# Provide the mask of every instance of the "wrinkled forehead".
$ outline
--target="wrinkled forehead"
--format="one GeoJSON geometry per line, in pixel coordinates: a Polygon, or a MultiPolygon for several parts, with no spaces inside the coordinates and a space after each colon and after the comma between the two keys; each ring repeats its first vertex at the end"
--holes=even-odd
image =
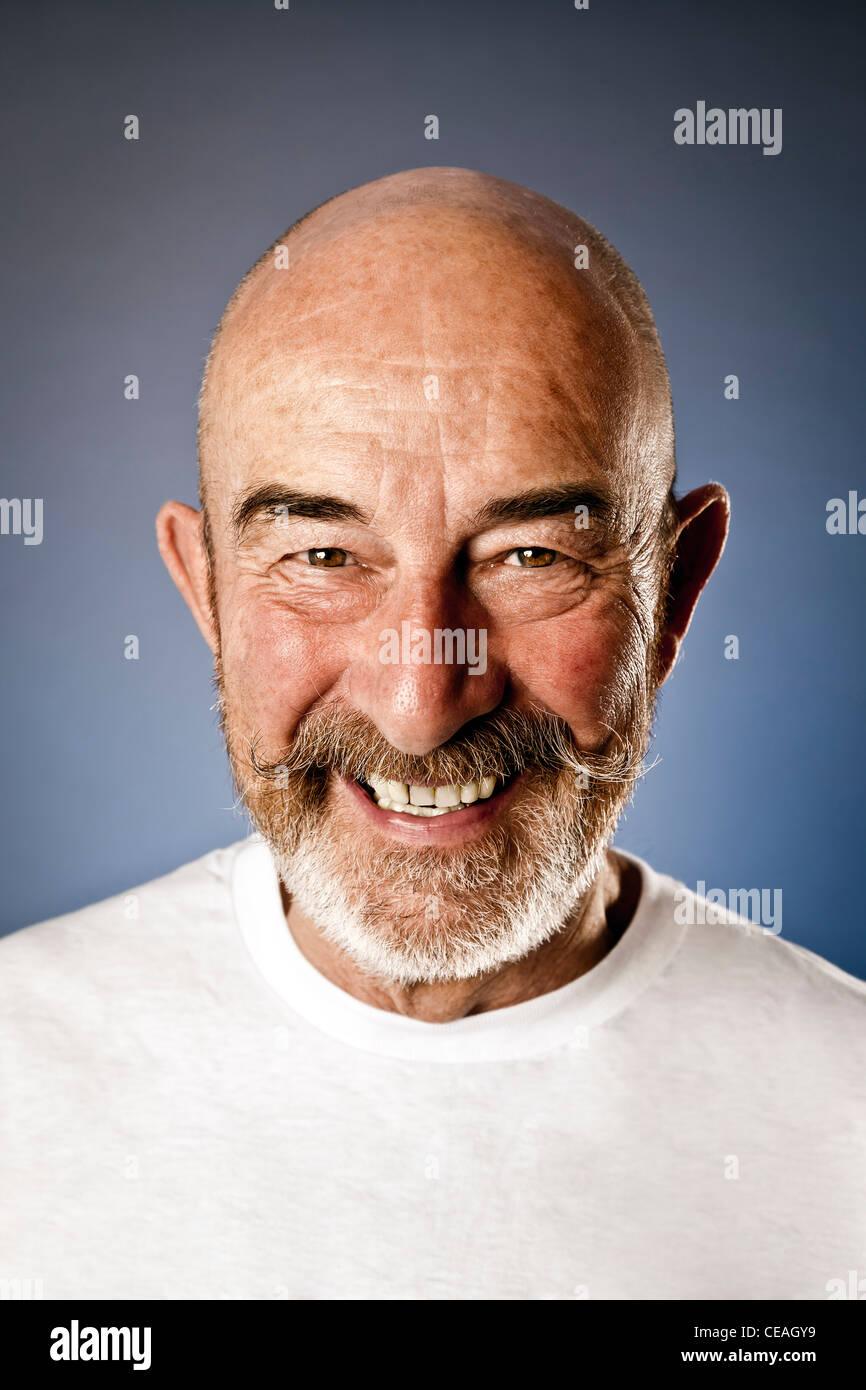
{"type": "Polygon", "coordinates": [[[544,247],[470,217],[457,228],[426,210],[424,216],[348,232],[303,255],[297,264],[264,266],[257,283],[224,328],[209,383],[203,457],[209,511],[227,516],[241,493],[273,481],[329,492],[350,482],[362,507],[385,495],[412,508],[445,491],[472,510],[508,488],[551,485],[577,475],[628,493],[649,423],[641,355],[629,322],[614,300],[587,272],[575,269],[569,248],[544,247]]]}

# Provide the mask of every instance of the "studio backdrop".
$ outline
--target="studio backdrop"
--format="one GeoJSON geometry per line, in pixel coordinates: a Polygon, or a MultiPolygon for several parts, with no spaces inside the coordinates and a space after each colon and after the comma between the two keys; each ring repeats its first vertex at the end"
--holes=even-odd
{"type": "Polygon", "coordinates": [[[294,219],[335,193],[398,170],[427,165],[469,166],[530,186],[595,223],[638,273],[652,305],[672,376],[681,490],[719,479],[733,497],[732,534],[660,702],[650,768],[618,833],[619,843],[702,892],[750,893],[754,920],[866,976],[859,877],[864,824],[863,621],[866,491],[863,457],[862,82],[854,6],[786,3],[699,5],[692,0],[523,0],[440,0],[434,5],[338,0],[62,4],[10,5],[2,81],[3,423],[0,524],[3,607],[3,930],[8,931],[123,890],[248,832],[234,802],[213,705],[210,655],[156,553],[153,516],[166,497],[195,502],[195,403],[204,357],[225,302],[244,270],[294,219]]]}

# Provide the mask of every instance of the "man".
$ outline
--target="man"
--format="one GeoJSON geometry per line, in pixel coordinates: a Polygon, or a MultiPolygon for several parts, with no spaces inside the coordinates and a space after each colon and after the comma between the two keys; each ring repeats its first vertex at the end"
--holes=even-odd
{"type": "Polygon", "coordinates": [[[672,407],[664,359],[641,286],[610,245],[573,213],[526,189],[464,169],[425,169],[380,180],[323,204],[265,253],[231,298],[208,359],[200,411],[201,512],[169,502],[158,518],[159,549],[214,654],[223,724],[237,786],[260,834],[117,899],[18,934],[2,945],[6,1074],[3,1275],[43,1279],[45,1296],[340,1299],[823,1298],[864,1261],[862,986],[817,957],[738,920],[710,922],[688,892],[608,843],[647,752],[654,702],[725,542],[729,500],[716,483],[675,500],[672,407]]]}

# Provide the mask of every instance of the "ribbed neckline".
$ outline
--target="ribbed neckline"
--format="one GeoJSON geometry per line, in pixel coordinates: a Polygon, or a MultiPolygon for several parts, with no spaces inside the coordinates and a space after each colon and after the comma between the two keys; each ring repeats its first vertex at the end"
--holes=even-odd
{"type": "Polygon", "coordinates": [[[655,872],[641,859],[617,850],[641,872],[641,890],[634,918],[615,946],[597,966],[567,985],[527,1001],[438,1025],[383,1010],[357,999],[324,977],[305,957],[293,938],[283,911],[278,877],[267,842],[255,835],[238,846],[232,869],[232,890],[236,920],[248,952],[267,984],[306,1021],[348,1046],[396,1059],[442,1063],[504,1061],[539,1055],[558,1047],[587,1048],[589,1031],[621,1011],[659,974],[682,940],[684,929],[674,921],[673,881],[655,872]]]}

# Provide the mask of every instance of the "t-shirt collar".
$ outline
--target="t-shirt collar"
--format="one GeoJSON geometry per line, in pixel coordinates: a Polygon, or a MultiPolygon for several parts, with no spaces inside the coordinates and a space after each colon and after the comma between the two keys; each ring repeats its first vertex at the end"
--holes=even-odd
{"type": "Polygon", "coordinates": [[[233,865],[232,888],[236,920],[248,952],[263,978],[285,1003],[309,1023],[346,1045],[396,1059],[445,1063],[513,1060],[539,1055],[563,1046],[582,1051],[590,1046],[590,1031],[623,1010],[660,972],[679,945],[685,928],[675,922],[671,882],[636,857],[617,850],[641,872],[641,891],[633,919],[615,946],[595,967],[568,984],[532,999],[441,1024],[417,1020],[364,1003],[330,981],[307,960],[294,940],[283,910],[278,877],[269,847],[261,837],[253,836],[240,846],[233,865]]]}

